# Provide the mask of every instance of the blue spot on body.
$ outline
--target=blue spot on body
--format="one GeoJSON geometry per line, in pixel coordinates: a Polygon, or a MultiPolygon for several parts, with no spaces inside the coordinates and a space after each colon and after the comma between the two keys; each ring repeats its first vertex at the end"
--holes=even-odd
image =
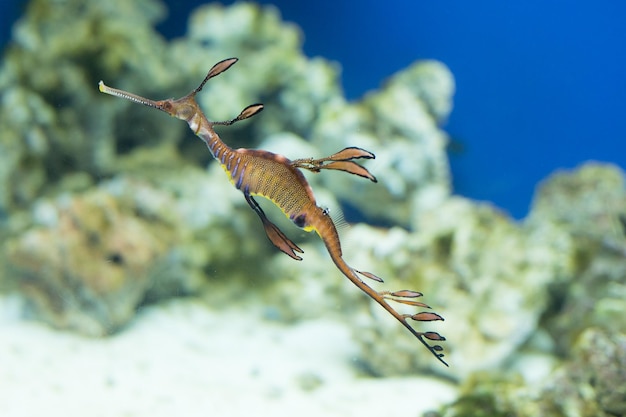
{"type": "Polygon", "coordinates": [[[295,225],[301,228],[303,228],[306,224],[306,215],[304,214],[300,214],[296,216],[291,218],[291,219],[295,225]]]}

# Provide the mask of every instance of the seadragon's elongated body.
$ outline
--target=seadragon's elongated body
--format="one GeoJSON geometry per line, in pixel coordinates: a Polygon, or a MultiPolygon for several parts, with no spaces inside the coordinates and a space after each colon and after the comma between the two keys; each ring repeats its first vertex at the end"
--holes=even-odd
{"type": "Polygon", "coordinates": [[[409,290],[377,292],[364,282],[358,274],[382,283],[382,279],[373,274],[353,269],[343,259],[339,236],[327,210],[318,206],[310,186],[302,173],[301,168],[316,172],[325,169],[338,170],[361,176],[376,183],[376,178],[365,168],[352,160],[357,159],[372,159],[375,155],[360,148],[349,147],[325,158],[289,160],[284,156],[261,150],[243,149],[232,149],[221,140],[214,129],[214,125],[229,125],[255,115],[264,108],[260,103],[246,107],[234,120],[213,123],[207,119],[196,102],[195,96],[209,79],[225,71],[236,62],[236,57],[221,61],[213,66],[199,87],[183,98],[154,101],[120,90],[108,87],[101,81],[99,85],[100,91],[158,109],[187,122],[192,131],[204,141],[212,154],[221,164],[235,187],[242,191],[248,203],[261,219],[267,236],[276,247],[297,261],[302,259],[297,253],[304,252],[269,220],[253,197],[258,195],[271,200],[299,227],[307,231],[315,231],[323,241],[334,263],[347,278],[384,308],[416,337],[444,364],[441,345],[429,345],[428,341],[445,341],[444,337],[434,332],[417,332],[406,319],[421,321],[443,320],[439,315],[429,312],[421,312],[413,315],[399,314],[386,300],[392,300],[403,304],[428,308],[425,304],[415,300],[421,293],[409,290]]]}

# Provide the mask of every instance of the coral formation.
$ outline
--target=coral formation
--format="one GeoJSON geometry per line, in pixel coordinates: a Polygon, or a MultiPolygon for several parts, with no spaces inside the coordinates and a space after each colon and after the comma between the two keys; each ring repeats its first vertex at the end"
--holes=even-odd
{"type": "Polygon", "coordinates": [[[573,250],[574,270],[563,280],[552,282],[553,312],[545,317],[545,326],[553,337],[559,352],[567,352],[574,341],[586,328],[599,327],[610,333],[616,332],[626,334],[626,273],[626,236],[618,218],[626,212],[626,189],[624,172],[616,166],[593,163],[588,163],[573,171],[558,172],[544,182],[539,189],[527,222],[531,225],[541,227],[548,225],[559,228],[567,233],[574,245],[573,250]]]}
{"type": "MultiPolygon", "coordinates": [[[[626,332],[625,317],[626,238],[617,218],[626,211],[626,196],[623,171],[613,166],[590,163],[571,173],[558,173],[546,180],[538,190],[531,213],[524,223],[517,225],[489,206],[475,204],[459,198],[451,198],[432,211],[421,211],[416,222],[418,233],[405,235],[383,258],[390,261],[403,257],[404,263],[394,261],[392,268],[404,271],[408,287],[428,288],[429,302],[438,306],[450,306],[444,327],[451,343],[449,358],[455,365],[452,374],[458,377],[483,369],[500,369],[513,358],[515,353],[536,333],[548,334],[546,352],[566,354],[580,333],[589,327],[598,326],[609,332],[626,332]]],[[[376,374],[412,373],[421,366],[420,359],[394,329],[377,322],[368,322],[365,331],[358,331],[369,369],[376,374]],[[384,355],[391,345],[395,355],[384,355]]],[[[367,247],[369,241],[364,234],[359,240],[361,247],[367,247]]],[[[381,246],[386,239],[379,236],[374,242],[381,246]]]]}
{"type": "Polygon", "coordinates": [[[572,261],[567,273],[556,276],[540,289],[544,293],[541,320],[534,331],[535,335],[515,358],[513,367],[491,369],[489,373],[478,374],[464,383],[464,393],[459,401],[446,409],[443,416],[465,416],[477,405],[474,401],[478,392],[493,405],[493,414],[525,416],[612,416],[626,413],[625,395],[626,379],[626,313],[625,295],[626,291],[626,235],[619,224],[619,216],[626,211],[625,175],[618,167],[590,162],[575,170],[555,173],[540,186],[525,226],[532,230],[550,228],[568,236],[569,248],[564,248],[572,261]],[[552,360],[531,361],[533,354],[551,355],[552,360]]]}
{"type": "Polygon", "coordinates": [[[437,123],[447,117],[451,108],[451,98],[454,92],[454,83],[447,69],[440,62],[424,61],[405,70],[390,79],[380,91],[370,93],[360,102],[347,105],[324,105],[321,121],[314,125],[313,143],[323,153],[331,152],[334,146],[349,146],[356,143],[374,152],[377,158],[374,164],[380,187],[369,187],[356,185],[349,179],[326,176],[323,185],[334,191],[352,206],[357,208],[370,218],[382,219],[389,224],[415,228],[414,218],[420,211],[436,207],[448,197],[451,191],[448,165],[445,148],[448,139],[437,123]],[[375,204],[376,201],[385,201],[389,204],[375,204]]]}
{"type": "Polygon", "coordinates": [[[181,254],[185,231],[179,217],[171,216],[167,208],[173,204],[170,196],[146,185],[122,180],[111,182],[77,195],[61,195],[53,201],[41,201],[33,208],[33,218],[38,224],[31,226],[24,232],[6,242],[6,256],[21,291],[33,304],[36,313],[57,327],[74,329],[89,335],[102,335],[114,332],[132,317],[139,302],[147,297],[158,297],[160,293],[187,293],[190,288],[190,275],[185,272],[181,254]],[[119,191],[126,196],[116,196],[119,191]]]}
{"type": "MultiPolygon", "coordinates": [[[[94,177],[112,174],[115,155],[126,138],[115,128],[120,125],[115,118],[125,114],[118,104],[100,105],[94,87],[103,74],[121,75],[129,73],[129,78],[143,87],[143,80],[160,80],[158,71],[163,71],[162,54],[164,43],[154,32],[152,25],[163,13],[163,7],[158,2],[142,1],[130,5],[123,2],[100,3],[73,0],[61,3],[52,3],[45,1],[33,1],[29,3],[27,12],[14,27],[12,40],[5,54],[0,71],[0,90],[2,94],[0,117],[0,151],[3,156],[3,163],[0,169],[0,210],[5,213],[25,207],[66,175],[75,172],[85,172],[94,177]]],[[[171,136],[172,127],[164,125],[158,132],[165,137],[171,136]]],[[[139,122],[140,116],[134,115],[134,119],[139,122]]]]}
{"type": "MultiPolygon", "coordinates": [[[[455,197],[448,200],[433,210],[422,212],[418,218],[418,233],[405,233],[388,248],[383,249],[386,239],[379,237],[374,241],[362,236],[361,245],[373,244],[380,247],[381,261],[388,260],[390,269],[403,272],[399,277],[406,282],[405,286],[428,289],[428,303],[446,311],[446,321],[440,330],[448,336],[449,346],[448,358],[455,366],[449,371],[456,377],[466,376],[475,371],[502,366],[536,329],[538,323],[548,304],[547,284],[571,271],[572,244],[568,236],[560,231],[549,228],[528,229],[516,224],[492,207],[455,197]]],[[[426,364],[415,352],[414,347],[390,326],[385,326],[384,319],[373,311],[378,320],[372,321],[358,334],[370,368],[377,375],[410,374],[426,364]],[[382,354],[393,346],[394,355],[382,354]]]]}
{"type": "Polygon", "coordinates": [[[529,383],[519,376],[501,375],[494,373],[485,373],[477,375],[464,383],[460,399],[445,407],[440,416],[445,417],[457,417],[481,415],[490,416],[507,416],[532,417],[536,416],[555,417],[607,417],[624,415],[626,411],[626,347],[626,334],[611,334],[595,328],[587,328],[578,338],[571,350],[569,359],[554,370],[544,379],[529,383]]]}

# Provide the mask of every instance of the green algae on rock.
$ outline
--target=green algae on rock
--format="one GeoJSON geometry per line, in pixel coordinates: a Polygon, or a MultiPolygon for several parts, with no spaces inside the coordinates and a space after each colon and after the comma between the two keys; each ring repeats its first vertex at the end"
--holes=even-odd
{"type": "Polygon", "coordinates": [[[114,181],[80,195],[61,195],[52,201],[40,201],[34,208],[33,219],[39,222],[5,243],[6,261],[18,287],[31,303],[32,311],[40,318],[56,327],[73,329],[87,335],[98,336],[113,333],[127,322],[134,315],[139,304],[150,298],[158,299],[164,294],[187,293],[191,286],[191,275],[185,273],[183,263],[176,264],[172,259],[179,259],[184,233],[180,220],[163,212],[172,204],[167,195],[144,184],[121,184],[114,181]],[[160,208],[149,212],[133,202],[129,195],[136,195],[160,208]],[[126,198],[116,195],[115,188],[125,188],[126,198]]]}
{"type": "Polygon", "coordinates": [[[590,327],[580,334],[572,348],[567,359],[541,380],[530,383],[518,375],[492,371],[476,374],[463,383],[459,399],[444,408],[439,415],[443,417],[460,417],[480,415],[492,416],[545,417],[610,417],[626,414],[626,335],[609,333],[590,327]]]}
{"type": "MultiPolygon", "coordinates": [[[[516,224],[496,209],[486,204],[477,204],[465,199],[453,196],[431,211],[423,211],[417,220],[418,228],[416,232],[403,232],[386,252],[382,249],[386,241],[385,232],[380,232],[377,238],[367,238],[364,233],[359,241],[363,247],[369,243],[382,248],[373,252],[386,253],[378,262],[390,262],[388,269],[403,272],[397,278],[406,282],[405,286],[416,286],[429,294],[429,303],[445,312],[446,322],[440,326],[450,342],[448,360],[455,365],[445,372],[455,378],[462,378],[476,371],[498,367],[507,362],[535,331],[549,300],[547,287],[555,278],[571,271],[572,246],[568,236],[563,232],[551,229],[531,230],[516,224]]],[[[359,330],[358,337],[368,369],[376,375],[413,374],[425,365],[410,345],[391,328],[376,320],[359,330]],[[389,350],[393,344],[394,355],[383,354],[389,350]]]]}
{"type": "MultiPolygon", "coordinates": [[[[561,171],[547,178],[538,189],[531,213],[523,223],[516,224],[492,208],[451,197],[433,211],[420,211],[414,221],[417,233],[406,233],[384,259],[389,261],[398,260],[388,267],[396,271],[404,271],[410,285],[422,288],[436,301],[429,301],[442,311],[449,307],[443,327],[451,343],[448,357],[454,365],[449,374],[457,378],[482,369],[503,368],[537,334],[543,334],[542,353],[556,356],[567,354],[581,332],[590,327],[596,327],[617,335],[626,333],[625,279],[626,275],[626,238],[620,225],[619,215],[626,212],[626,195],[623,172],[615,166],[589,163],[571,172],[561,171]]],[[[374,374],[381,375],[413,373],[420,368],[419,359],[401,339],[388,333],[382,324],[370,322],[356,335],[361,341],[367,367],[374,374]],[[391,342],[396,355],[383,355],[391,342]]],[[[360,247],[367,246],[368,237],[376,234],[368,232],[359,239],[360,247]]],[[[380,246],[386,239],[381,236],[374,240],[380,246]]]]}
{"type": "Polygon", "coordinates": [[[530,230],[549,230],[569,245],[563,246],[549,239],[545,243],[551,251],[562,250],[570,265],[553,277],[540,291],[544,292],[541,316],[533,336],[512,355],[507,363],[482,373],[475,373],[462,384],[460,399],[444,409],[441,415],[448,417],[471,415],[482,404],[489,404],[492,415],[589,417],[596,416],[607,417],[626,413],[625,393],[626,381],[626,302],[626,237],[620,227],[618,218],[626,209],[625,177],[622,170],[612,165],[589,162],[573,170],[561,170],[544,180],[537,191],[531,212],[523,226],[530,230]],[[545,360],[527,360],[534,355],[544,356],[545,360]],[[541,375],[530,380],[532,373],[541,375]]]}
{"type": "Polygon", "coordinates": [[[619,216],[626,212],[626,181],[624,172],[614,165],[594,163],[587,163],[574,170],[557,172],[542,183],[535,199],[528,222],[537,228],[549,224],[559,228],[569,234],[573,243],[575,256],[573,273],[554,283],[551,289],[553,307],[550,315],[546,315],[544,325],[553,338],[558,351],[562,353],[568,352],[573,343],[586,328],[595,327],[614,334],[626,334],[626,237],[620,225],[619,216]]]}
{"type": "MultiPolygon", "coordinates": [[[[15,25],[12,39],[5,53],[0,70],[0,92],[3,98],[0,104],[0,125],[4,127],[0,140],[0,149],[3,159],[0,170],[0,208],[7,213],[19,207],[25,207],[69,172],[84,171],[93,176],[109,174],[121,138],[116,137],[115,116],[120,114],[121,108],[97,104],[95,85],[103,72],[119,77],[123,72],[140,84],[142,79],[158,79],[153,70],[163,68],[159,59],[165,43],[153,32],[152,25],[164,12],[159,3],[148,0],[130,3],[118,1],[106,3],[76,0],[53,3],[43,0],[34,0],[29,3],[25,14],[15,25]]],[[[162,132],[169,132],[165,125],[162,132]]]]}
{"type": "Polygon", "coordinates": [[[356,103],[329,103],[321,111],[322,117],[314,126],[313,142],[323,153],[340,144],[344,146],[357,143],[373,151],[378,159],[369,165],[375,169],[380,187],[364,187],[352,184],[342,178],[327,177],[323,180],[326,187],[334,191],[344,200],[370,218],[375,218],[391,224],[414,228],[413,219],[420,211],[430,209],[442,203],[452,191],[446,151],[447,136],[437,124],[448,117],[454,91],[454,81],[449,71],[443,64],[433,61],[422,61],[414,64],[389,79],[381,89],[370,93],[356,103]],[[375,204],[384,200],[389,204],[375,204]]]}

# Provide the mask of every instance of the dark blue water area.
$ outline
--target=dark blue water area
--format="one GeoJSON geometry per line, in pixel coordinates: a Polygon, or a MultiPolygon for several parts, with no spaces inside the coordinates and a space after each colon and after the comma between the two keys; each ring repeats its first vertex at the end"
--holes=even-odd
{"type": "MultiPolygon", "coordinates": [[[[478,200],[490,201],[518,219],[526,216],[536,184],[556,169],[574,167],[589,159],[611,162],[626,167],[626,2],[614,0],[582,1],[553,1],[529,0],[522,2],[489,1],[479,2],[402,0],[318,0],[314,2],[286,1],[260,1],[278,6],[284,19],[300,26],[304,35],[304,51],[309,56],[321,56],[341,63],[343,87],[348,98],[357,99],[367,92],[380,87],[386,78],[419,59],[439,59],[453,71],[457,86],[453,112],[443,127],[453,139],[450,155],[455,193],[478,200]]],[[[157,27],[167,37],[184,36],[188,14],[202,1],[169,1],[169,18],[157,27]]],[[[18,11],[20,2],[6,0],[0,4],[3,45],[9,30],[6,9],[18,11]]],[[[219,57],[207,58],[207,66],[219,57]]]]}

